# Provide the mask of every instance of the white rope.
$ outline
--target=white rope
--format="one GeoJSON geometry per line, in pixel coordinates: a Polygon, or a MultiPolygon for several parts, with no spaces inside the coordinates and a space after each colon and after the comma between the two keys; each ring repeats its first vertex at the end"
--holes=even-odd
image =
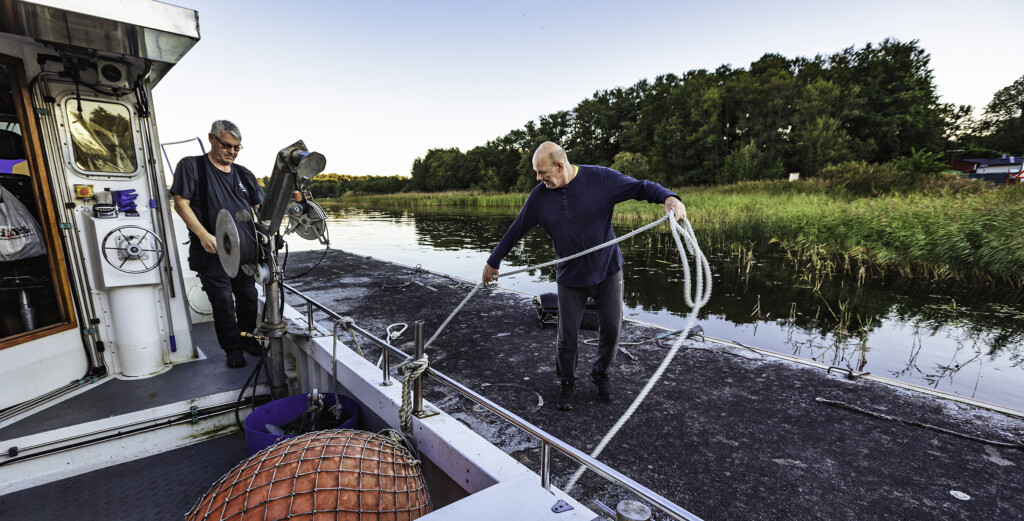
{"type": "Polygon", "coordinates": [[[455,316],[481,287],[482,286],[482,282],[477,284],[464,299],[446,319],[434,333],[428,341],[424,344],[424,348],[429,347],[431,344],[439,335],[455,316]]]}
{"type": "MultiPolygon", "coordinates": [[[[684,323],[684,327],[663,361],[623,415],[594,449],[590,456],[596,459],[625,423],[634,413],[659,380],[679,350],[696,320],[698,312],[708,301],[711,295],[711,277],[710,264],[698,245],[689,222],[683,219],[685,227],[672,220],[671,225],[672,233],[678,249],[684,270],[684,296],[688,305],[692,308],[684,323]],[[695,265],[695,281],[693,285],[695,289],[692,296],[689,265],[686,256],[687,249],[693,257],[695,265]]],[[[564,492],[569,493],[588,467],[581,465],[567,483],[564,492]]]]}

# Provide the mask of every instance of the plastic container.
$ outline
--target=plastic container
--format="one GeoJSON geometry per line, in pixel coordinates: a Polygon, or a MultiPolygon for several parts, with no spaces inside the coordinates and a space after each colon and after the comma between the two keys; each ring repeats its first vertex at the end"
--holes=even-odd
{"type": "MultiPolygon", "coordinates": [[[[302,394],[275,400],[256,408],[245,418],[243,425],[245,433],[247,449],[250,456],[282,440],[295,437],[295,435],[285,435],[273,434],[267,431],[265,425],[270,424],[280,427],[299,419],[307,409],[307,394],[302,394]]],[[[328,409],[336,403],[336,396],[340,401],[343,411],[349,418],[335,428],[342,429],[358,429],[358,407],[355,401],[345,395],[324,394],[324,408],[328,409]]]]}

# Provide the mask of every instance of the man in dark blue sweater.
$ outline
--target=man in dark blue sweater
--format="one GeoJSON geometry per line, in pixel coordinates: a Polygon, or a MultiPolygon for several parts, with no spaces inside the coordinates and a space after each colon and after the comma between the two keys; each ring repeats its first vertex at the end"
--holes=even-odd
{"type": "MultiPolygon", "coordinates": [[[[677,219],[685,218],[685,208],[677,195],[654,182],[638,180],[606,167],[570,164],[564,150],[552,141],[539,145],[533,157],[533,167],[542,183],[534,188],[515,220],[487,260],[482,279],[485,285],[497,279],[500,262],[520,239],[534,226],[541,225],[552,240],[557,257],[563,258],[615,239],[611,219],[615,204],[632,199],[664,204],[666,214],[673,210],[677,219]]],[[[559,264],[556,271],[558,294],[558,328],[556,344],[556,373],[560,381],[560,391],[555,405],[567,411],[573,407],[578,353],[578,333],[586,300],[592,296],[598,306],[599,332],[598,358],[593,362],[590,379],[597,387],[599,399],[610,402],[613,396],[608,372],[615,358],[622,316],[623,292],[623,258],[616,244],[579,258],[559,264]]]]}

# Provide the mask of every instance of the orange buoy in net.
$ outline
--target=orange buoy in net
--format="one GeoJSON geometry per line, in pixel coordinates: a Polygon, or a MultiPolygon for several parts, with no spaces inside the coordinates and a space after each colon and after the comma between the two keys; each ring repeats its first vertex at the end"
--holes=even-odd
{"type": "Polygon", "coordinates": [[[200,499],[187,515],[187,521],[208,520],[236,521],[249,520],[309,520],[363,521],[368,520],[403,521],[418,518],[430,512],[430,502],[419,464],[404,447],[381,435],[355,430],[327,430],[301,435],[263,449],[228,472],[200,499]]]}

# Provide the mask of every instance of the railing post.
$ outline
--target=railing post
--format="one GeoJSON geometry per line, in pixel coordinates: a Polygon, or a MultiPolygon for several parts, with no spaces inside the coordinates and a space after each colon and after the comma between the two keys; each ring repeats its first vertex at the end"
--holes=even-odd
{"type": "Polygon", "coordinates": [[[311,301],[307,300],[306,302],[307,310],[307,314],[308,332],[312,333],[315,329],[314,318],[314,309],[313,305],[311,301]]]}
{"type": "Polygon", "coordinates": [[[541,445],[540,457],[541,461],[540,472],[542,482],[542,486],[545,490],[550,491],[550,447],[548,443],[542,440],[541,445]]]}
{"type": "MultiPolygon", "coordinates": [[[[424,336],[423,332],[424,324],[424,320],[417,320],[414,325],[414,334],[415,354],[414,359],[421,359],[424,353],[424,336]]],[[[420,416],[423,412],[422,377],[418,377],[413,383],[413,409],[412,414],[420,416]]]]}
{"type": "Polygon", "coordinates": [[[393,384],[391,380],[390,373],[390,350],[382,346],[382,360],[383,380],[381,384],[383,386],[389,386],[393,384]]]}

